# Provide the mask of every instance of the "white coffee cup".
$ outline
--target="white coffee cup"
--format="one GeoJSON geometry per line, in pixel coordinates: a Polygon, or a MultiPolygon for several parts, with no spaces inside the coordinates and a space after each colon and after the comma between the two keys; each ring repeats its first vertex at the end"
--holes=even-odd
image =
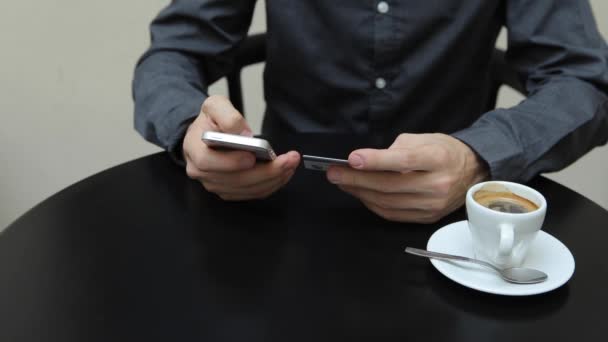
{"type": "Polygon", "coordinates": [[[537,191],[527,186],[517,183],[498,181],[491,181],[477,184],[471,187],[466,194],[466,208],[474,253],[476,258],[487,261],[499,267],[517,267],[522,266],[529,249],[541,228],[545,217],[547,205],[544,196],[537,191]],[[476,201],[473,196],[478,190],[490,184],[506,187],[509,191],[534,203],[539,209],[523,213],[510,213],[497,211],[484,206],[476,201]]]}

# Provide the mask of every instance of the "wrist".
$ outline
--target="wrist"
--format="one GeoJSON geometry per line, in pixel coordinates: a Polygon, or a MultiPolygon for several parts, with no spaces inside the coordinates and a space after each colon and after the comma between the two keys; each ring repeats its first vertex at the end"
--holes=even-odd
{"type": "Polygon", "coordinates": [[[485,161],[474,151],[466,144],[462,143],[465,149],[465,154],[464,173],[465,177],[464,181],[466,182],[467,188],[477,183],[485,181],[489,179],[489,168],[485,161]]]}
{"type": "Polygon", "coordinates": [[[456,138],[454,138],[458,143],[462,152],[463,160],[462,164],[461,179],[462,185],[467,189],[474,184],[488,180],[490,176],[489,168],[487,164],[471,147],[462,141],[456,138]]]}

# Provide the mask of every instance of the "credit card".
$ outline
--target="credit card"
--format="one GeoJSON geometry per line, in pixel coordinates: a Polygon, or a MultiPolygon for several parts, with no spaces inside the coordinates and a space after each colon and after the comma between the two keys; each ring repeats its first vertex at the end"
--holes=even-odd
{"type": "Polygon", "coordinates": [[[306,169],[318,171],[326,171],[330,166],[335,165],[349,166],[348,160],[342,159],[330,158],[315,156],[307,155],[303,155],[302,158],[306,169]]]}

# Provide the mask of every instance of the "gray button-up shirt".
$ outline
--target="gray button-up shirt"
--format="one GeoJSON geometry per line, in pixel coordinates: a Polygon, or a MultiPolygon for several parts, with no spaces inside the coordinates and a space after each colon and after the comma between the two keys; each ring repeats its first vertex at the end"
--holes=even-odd
{"type": "MultiPolygon", "coordinates": [[[[606,142],[608,135],[608,48],[597,30],[589,3],[585,0],[309,0],[267,0],[267,59],[264,76],[267,108],[264,126],[304,132],[350,132],[369,135],[386,148],[399,133],[443,132],[464,141],[488,164],[493,178],[524,181],[541,172],[557,170],[567,165],[595,146],[606,142]],[[507,60],[526,84],[528,98],[514,108],[489,110],[485,107],[489,89],[489,62],[499,30],[504,26],[508,29],[507,60]]],[[[234,47],[246,36],[256,0],[173,0],[151,24],[152,44],[137,65],[133,84],[136,128],[147,139],[170,151],[178,150],[187,126],[198,114],[209,84],[221,77],[229,70],[234,47]]]]}

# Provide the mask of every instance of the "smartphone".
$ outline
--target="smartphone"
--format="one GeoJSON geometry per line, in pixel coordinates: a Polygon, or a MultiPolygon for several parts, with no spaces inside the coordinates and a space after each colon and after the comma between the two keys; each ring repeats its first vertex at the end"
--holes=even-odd
{"type": "Polygon", "coordinates": [[[202,139],[209,147],[215,148],[248,151],[254,153],[257,159],[263,161],[270,161],[276,159],[276,155],[270,144],[267,140],[263,139],[244,136],[211,131],[203,132],[202,139]]]}
{"type": "Polygon", "coordinates": [[[316,156],[307,155],[303,155],[302,157],[305,169],[320,171],[326,171],[332,165],[336,165],[349,166],[348,160],[342,159],[331,158],[316,156]]]}

